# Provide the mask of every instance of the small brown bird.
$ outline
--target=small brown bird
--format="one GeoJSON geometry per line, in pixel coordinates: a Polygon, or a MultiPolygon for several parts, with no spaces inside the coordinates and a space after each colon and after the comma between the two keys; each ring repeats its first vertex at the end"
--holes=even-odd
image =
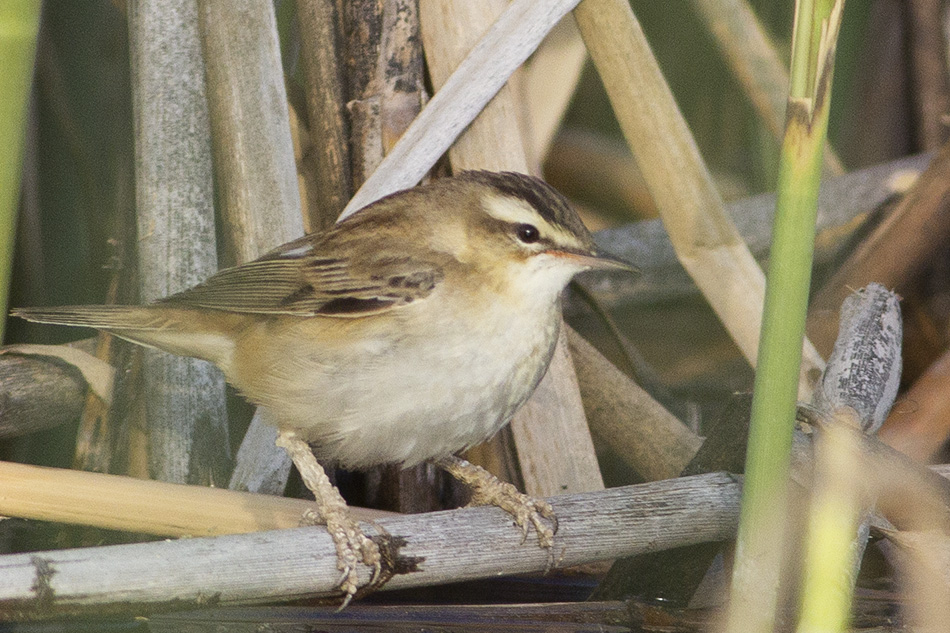
{"type": "Polygon", "coordinates": [[[312,491],[337,547],[346,601],[357,591],[357,561],[379,568],[378,546],[363,534],[317,462],[357,469],[392,463],[411,466],[430,459],[475,488],[472,498],[508,509],[525,532],[532,523],[543,547],[551,547],[553,532],[540,518],[555,519],[549,505],[521,494],[453,454],[489,439],[512,418],[545,374],[559,333],[561,291],[576,273],[593,268],[630,268],[596,253],[591,236],[563,196],[541,180],[521,174],[474,171],[394,194],[367,206],[330,229],[295,240],[250,263],[226,269],[190,289],[145,306],[77,306],[15,309],[12,314],[37,322],[95,327],[136,343],[214,362],[249,400],[264,407],[280,431],[278,443],[288,450],[312,491]]]}

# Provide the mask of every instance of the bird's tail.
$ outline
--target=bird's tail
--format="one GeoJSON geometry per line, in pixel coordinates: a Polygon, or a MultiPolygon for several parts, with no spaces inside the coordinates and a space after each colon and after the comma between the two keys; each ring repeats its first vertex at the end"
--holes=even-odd
{"type": "Polygon", "coordinates": [[[16,308],[10,311],[13,316],[40,323],[95,328],[144,346],[158,348],[175,354],[206,359],[221,365],[228,361],[234,346],[228,325],[238,316],[222,312],[212,319],[198,310],[183,308],[173,308],[159,304],[140,306],[108,305],[91,305],[30,308],[16,308]]]}
{"type": "Polygon", "coordinates": [[[79,305],[36,308],[15,308],[11,310],[11,315],[35,322],[41,323],[95,328],[109,331],[130,329],[139,330],[156,330],[162,328],[163,319],[159,311],[146,306],[100,305],[79,305]]]}

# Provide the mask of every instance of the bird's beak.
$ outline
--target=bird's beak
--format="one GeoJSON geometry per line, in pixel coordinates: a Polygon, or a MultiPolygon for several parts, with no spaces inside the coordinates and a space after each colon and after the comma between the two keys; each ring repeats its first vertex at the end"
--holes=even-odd
{"type": "Polygon", "coordinates": [[[593,251],[588,252],[580,251],[556,250],[552,250],[547,252],[556,257],[569,260],[573,263],[591,270],[620,270],[633,273],[638,272],[638,269],[624,261],[616,257],[599,252],[593,251]]]}

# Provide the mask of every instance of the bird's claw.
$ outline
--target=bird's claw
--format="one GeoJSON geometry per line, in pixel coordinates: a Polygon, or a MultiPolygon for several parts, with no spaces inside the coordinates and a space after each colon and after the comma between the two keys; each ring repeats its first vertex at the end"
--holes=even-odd
{"type": "Polygon", "coordinates": [[[545,500],[535,498],[520,492],[509,483],[496,480],[492,483],[474,488],[471,505],[495,505],[509,513],[522,531],[522,545],[526,541],[532,525],[538,537],[539,546],[548,550],[553,549],[554,537],[558,528],[558,522],[552,506],[545,500]],[[550,527],[544,521],[550,522],[550,527]]]}
{"type": "MultiPolygon", "coordinates": [[[[341,573],[338,585],[345,597],[339,609],[345,608],[360,589],[358,573],[357,569],[360,562],[374,569],[367,587],[374,587],[380,579],[382,571],[382,558],[378,544],[365,535],[358,524],[343,507],[327,511],[320,522],[324,523],[334,543],[337,554],[337,567],[341,573]]],[[[314,522],[317,517],[315,513],[304,517],[309,522],[314,522]]]]}
{"type": "Polygon", "coordinates": [[[533,526],[538,537],[539,546],[546,549],[552,549],[554,542],[554,537],[557,531],[557,520],[552,507],[546,501],[530,497],[521,493],[517,493],[519,497],[515,502],[519,511],[514,515],[516,524],[521,527],[523,535],[522,544],[526,542],[530,529],[529,525],[533,526]],[[545,523],[544,519],[550,522],[550,526],[545,523]]]}
{"type": "Polygon", "coordinates": [[[514,518],[516,525],[520,527],[523,535],[522,544],[526,541],[530,526],[534,526],[538,539],[539,546],[549,553],[548,569],[558,564],[554,552],[554,536],[558,529],[558,522],[552,506],[545,500],[535,498],[520,492],[511,484],[500,480],[484,469],[456,456],[447,456],[434,462],[470,488],[471,494],[470,506],[494,505],[504,510],[514,518]],[[551,526],[545,525],[545,519],[550,522],[551,526]]]}

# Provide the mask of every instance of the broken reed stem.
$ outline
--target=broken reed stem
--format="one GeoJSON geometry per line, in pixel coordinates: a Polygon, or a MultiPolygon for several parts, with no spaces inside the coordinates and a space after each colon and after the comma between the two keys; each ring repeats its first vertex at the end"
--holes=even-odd
{"type": "MultiPolygon", "coordinates": [[[[762,122],[779,144],[784,132],[786,107],[789,82],[788,73],[779,56],[773,41],[758,19],[748,0],[691,0],[694,10],[702,18],[737,80],[742,87],[762,122]]],[[[843,164],[830,145],[826,145],[823,152],[825,168],[828,176],[841,176],[845,171],[843,164]]]]}
{"type": "Polygon", "coordinates": [[[78,372],[69,367],[45,357],[5,353],[0,356],[0,382],[3,386],[4,398],[3,414],[0,418],[0,439],[15,437],[73,422],[79,418],[87,390],[87,384],[78,372]]]}
{"type": "MultiPolygon", "coordinates": [[[[174,604],[180,609],[213,596],[218,605],[337,596],[339,577],[334,544],[324,527],[306,527],[249,534],[0,556],[0,619],[131,611],[139,615],[174,604]],[[38,566],[56,573],[37,583],[38,566]],[[52,591],[38,592],[39,586],[49,586],[52,591]]],[[[555,545],[559,566],[566,567],[641,552],[730,538],[737,521],[739,484],[731,475],[713,474],[550,498],[560,523],[555,545]]],[[[394,589],[543,571],[549,566],[549,552],[537,546],[536,536],[530,533],[526,542],[506,511],[493,507],[481,507],[382,519],[362,526],[366,534],[388,534],[397,572],[385,587],[394,589]]],[[[368,582],[371,570],[360,565],[360,584],[368,582]]]]}
{"type": "Polygon", "coordinates": [[[894,403],[900,382],[903,329],[898,296],[879,284],[872,283],[850,295],[841,305],[839,335],[811,403],[819,415],[831,419],[814,436],[814,470],[803,573],[803,594],[799,631],[843,631],[847,625],[856,582],[869,534],[869,517],[879,493],[867,484],[875,479],[862,457],[864,434],[872,435],[877,431],[894,403]]]}
{"type": "Polygon", "coordinates": [[[346,106],[350,113],[350,150],[353,187],[360,187],[377,168],[419,113],[426,98],[424,85],[422,45],[420,39],[417,3],[413,0],[352,0],[340,5],[345,7],[343,17],[348,35],[346,76],[348,101],[346,106]]]}

